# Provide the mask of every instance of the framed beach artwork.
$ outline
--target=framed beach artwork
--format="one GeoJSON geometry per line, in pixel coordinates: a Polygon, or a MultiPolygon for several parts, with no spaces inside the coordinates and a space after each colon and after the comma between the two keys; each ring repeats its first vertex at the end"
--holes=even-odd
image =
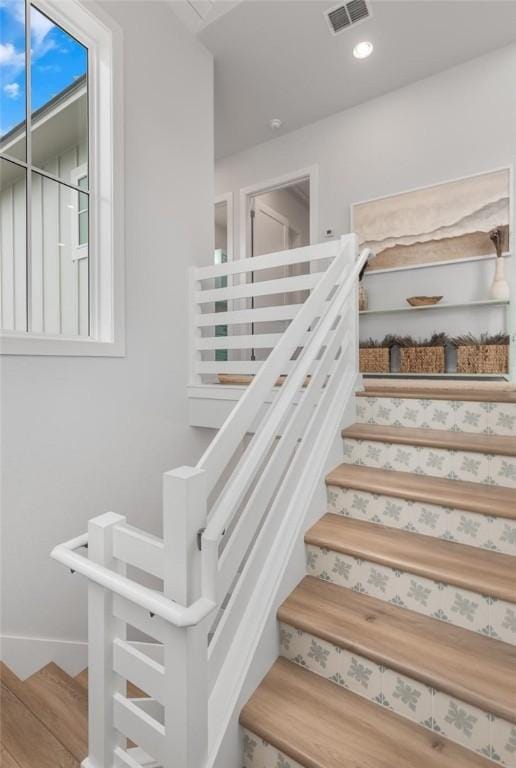
{"type": "Polygon", "coordinates": [[[411,268],[430,264],[479,258],[496,254],[488,233],[499,228],[502,234],[502,251],[509,251],[511,211],[511,168],[506,168],[355,204],[351,206],[352,230],[358,234],[360,247],[370,247],[377,256],[369,265],[368,271],[411,268]]]}

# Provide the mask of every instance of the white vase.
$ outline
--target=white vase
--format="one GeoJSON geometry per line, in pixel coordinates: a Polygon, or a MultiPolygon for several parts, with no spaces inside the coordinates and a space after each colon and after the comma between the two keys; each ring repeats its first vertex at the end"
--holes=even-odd
{"type": "Polygon", "coordinates": [[[509,300],[510,294],[509,286],[505,277],[505,266],[503,257],[497,257],[496,262],[496,266],[494,279],[490,289],[490,296],[492,299],[503,300],[509,300]]]}

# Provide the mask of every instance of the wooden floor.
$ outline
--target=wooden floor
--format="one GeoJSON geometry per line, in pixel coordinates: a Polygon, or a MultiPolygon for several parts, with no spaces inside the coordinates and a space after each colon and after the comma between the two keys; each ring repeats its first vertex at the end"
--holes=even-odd
{"type": "MultiPolygon", "coordinates": [[[[10,669],[0,662],[0,768],[79,768],[81,762],[87,755],[87,669],[74,679],[52,662],[23,682],[10,669]]],[[[133,686],[128,686],[128,696],[140,696],[144,694],[133,686]]]]}
{"type": "Polygon", "coordinates": [[[80,762],[87,756],[87,692],[80,684],[54,664],[50,664],[25,681],[21,680],[2,663],[0,670],[2,768],[72,768],[79,768],[80,762]]]}

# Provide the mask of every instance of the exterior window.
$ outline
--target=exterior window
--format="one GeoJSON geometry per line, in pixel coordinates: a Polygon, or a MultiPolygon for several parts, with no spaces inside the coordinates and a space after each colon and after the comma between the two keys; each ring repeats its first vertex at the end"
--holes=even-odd
{"type": "MultiPolygon", "coordinates": [[[[78,236],[78,247],[83,247],[88,245],[88,212],[89,208],[88,201],[88,195],[84,192],[78,192],[77,197],[77,214],[78,236]]],[[[82,189],[87,189],[87,176],[82,176],[78,181],[78,186],[82,189]]],[[[87,257],[87,253],[86,251],[85,257],[87,257]]]]}
{"type": "Polygon", "coordinates": [[[4,353],[97,354],[85,348],[84,341],[113,344],[114,340],[112,232],[113,221],[111,173],[97,173],[92,145],[107,165],[113,162],[113,130],[111,109],[94,111],[92,104],[108,105],[112,96],[111,33],[75,0],[5,0],[0,3],[0,159],[0,326],[4,353]],[[102,209],[95,203],[102,199],[102,209]]]}

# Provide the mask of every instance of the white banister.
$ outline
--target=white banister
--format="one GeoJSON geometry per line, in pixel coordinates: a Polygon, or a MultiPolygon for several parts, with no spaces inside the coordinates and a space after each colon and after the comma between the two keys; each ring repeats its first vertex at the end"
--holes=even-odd
{"type": "MultiPolygon", "coordinates": [[[[97,583],[90,581],[88,587],[88,702],[89,736],[88,768],[106,767],[112,764],[112,758],[115,748],[125,746],[124,737],[114,728],[113,709],[113,699],[115,695],[125,693],[125,682],[114,672],[113,651],[114,641],[118,638],[125,639],[126,626],[116,618],[113,612],[113,592],[104,589],[97,583]]],[[[110,512],[90,520],[88,527],[88,555],[90,561],[104,568],[123,574],[126,566],[113,558],[113,534],[116,526],[125,523],[125,518],[110,512]]]]}
{"type": "Polygon", "coordinates": [[[290,277],[237,285],[223,288],[217,288],[210,290],[200,290],[195,293],[195,301],[199,304],[209,303],[231,299],[238,299],[254,297],[267,296],[305,290],[313,288],[320,280],[321,273],[313,273],[297,276],[294,278],[290,277]]]}
{"type": "Polygon", "coordinates": [[[342,248],[341,259],[335,258],[293,320],[285,333],[281,343],[274,348],[266,361],[261,367],[252,387],[248,388],[231,413],[224,426],[214,439],[201,459],[198,466],[207,470],[209,489],[213,488],[218,478],[238,447],[243,435],[247,433],[262,407],[264,399],[274,385],[278,377],[285,372],[302,336],[318,318],[339,276],[343,271],[343,263],[349,262],[349,267],[353,269],[356,238],[352,235],[352,241],[342,248]]]}
{"type": "MultiPolygon", "coordinates": [[[[252,465],[244,472],[242,468],[227,491],[231,496],[229,502],[225,497],[211,518],[207,529],[204,535],[204,539],[219,539],[222,531],[227,528],[230,522],[226,510],[234,508],[247,489],[250,480],[263,458],[265,452],[274,436],[278,433],[281,421],[284,417],[286,410],[301,386],[333,325],[336,320],[341,307],[342,298],[348,294],[352,286],[353,272],[339,288],[330,308],[311,335],[292,373],[287,379],[270,410],[267,422],[256,436],[251,459],[252,465]]],[[[215,438],[210,449],[217,450],[217,438],[215,438]]],[[[259,376],[264,375],[265,369],[269,362],[268,360],[259,376]]],[[[310,390],[317,383],[311,382],[310,390]]]]}
{"type": "Polygon", "coordinates": [[[211,313],[194,313],[194,323],[198,329],[207,327],[211,329],[216,325],[248,324],[252,322],[256,323],[263,322],[275,322],[289,320],[296,316],[298,312],[301,308],[303,304],[282,304],[280,305],[250,309],[211,313]]]}
{"type": "MultiPolygon", "coordinates": [[[[304,506],[320,476],[321,461],[327,456],[358,378],[358,277],[371,252],[357,253],[357,236],[348,235],[340,241],[190,270],[190,381],[202,385],[204,377],[225,372],[254,374],[254,378],[195,467],[180,467],[163,475],[163,538],[128,525],[123,517],[110,513],[91,520],[86,534],[54,547],[52,557],[89,580],[89,753],[84,768],[138,768],[152,764],[161,768],[206,768],[232,710],[230,705],[215,717],[208,704],[223,686],[237,693],[243,672],[231,668],[231,649],[245,631],[251,607],[263,586],[271,590],[274,580],[267,570],[277,571],[278,553],[287,559],[303,522],[304,506]],[[143,653],[125,637],[128,624],[157,642],[143,653]],[[244,307],[252,297],[276,297],[287,293],[294,303],[271,302],[272,306],[244,307]],[[135,701],[126,697],[126,680],[140,687],[150,698],[135,701]],[[163,583],[153,589],[139,575],[126,575],[126,564],[163,583]],[[231,336],[215,336],[215,326],[245,326],[231,336]],[[276,269],[277,280],[262,272],[263,280],[248,280],[250,273],[276,269]],[[217,350],[227,350],[239,359],[214,360],[217,350]],[[249,349],[259,350],[263,360],[245,359],[249,349]],[[295,264],[303,266],[303,274],[288,273],[295,264]],[[274,324],[270,330],[251,327],[258,323],[274,324]],[[222,301],[223,312],[212,311],[222,301]],[[127,748],[126,738],[138,747],[127,748]],[[309,290],[305,301],[299,296],[309,290]]],[[[272,611],[272,596],[265,604],[272,611]]]]}
{"type": "MultiPolygon", "coordinates": [[[[197,768],[204,765],[207,756],[208,742],[207,640],[209,623],[201,620],[197,625],[181,630],[174,626],[169,627],[167,640],[164,645],[165,689],[165,738],[167,753],[170,757],[170,768],[197,768]]],[[[204,471],[194,468],[182,467],[164,474],[163,487],[163,519],[165,552],[164,595],[184,605],[190,605],[201,599],[201,555],[198,544],[207,520],[206,478],[204,471]]]]}
{"type": "MultiPolygon", "coordinates": [[[[211,601],[203,597],[197,600],[191,606],[183,606],[165,598],[161,592],[144,586],[131,579],[120,575],[115,571],[107,567],[100,566],[92,561],[91,554],[88,559],[73,551],[73,541],[59,545],[52,550],[51,557],[69,568],[72,572],[76,572],[86,577],[92,582],[147,610],[151,616],[158,616],[177,627],[186,627],[196,625],[210,614],[216,607],[211,601]]],[[[87,545],[89,537],[80,537],[87,545]]]]}
{"type": "Polygon", "coordinates": [[[163,705],[165,698],[165,683],[164,666],[121,639],[117,637],[114,642],[113,657],[113,665],[116,672],[123,678],[129,680],[140,689],[163,705]]]}
{"type": "MultiPolygon", "coordinates": [[[[167,751],[164,726],[135,703],[117,692],[113,697],[112,703],[113,719],[114,725],[117,731],[136,743],[164,767],[173,768],[174,764],[167,751]]],[[[102,767],[111,768],[113,762],[111,757],[111,762],[99,763],[102,767]]]]}
{"type": "Polygon", "coordinates": [[[338,255],[341,245],[337,240],[314,246],[305,246],[295,249],[285,250],[244,259],[240,259],[222,264],[213,265],[195,268],[196,275],[198,280],[206,280],[217,277],[253,272],[258,272],[262,270],[304,263],[314,263],[334,258],[338,255]]]}
{"type": "Polygon", "coordinates": [[[129,525],[116,526],[113,532],[113,555],[116,559],[138,568],[163,580],[164,562],[164,545],[162,540],[155,536],[129,525]]]}

